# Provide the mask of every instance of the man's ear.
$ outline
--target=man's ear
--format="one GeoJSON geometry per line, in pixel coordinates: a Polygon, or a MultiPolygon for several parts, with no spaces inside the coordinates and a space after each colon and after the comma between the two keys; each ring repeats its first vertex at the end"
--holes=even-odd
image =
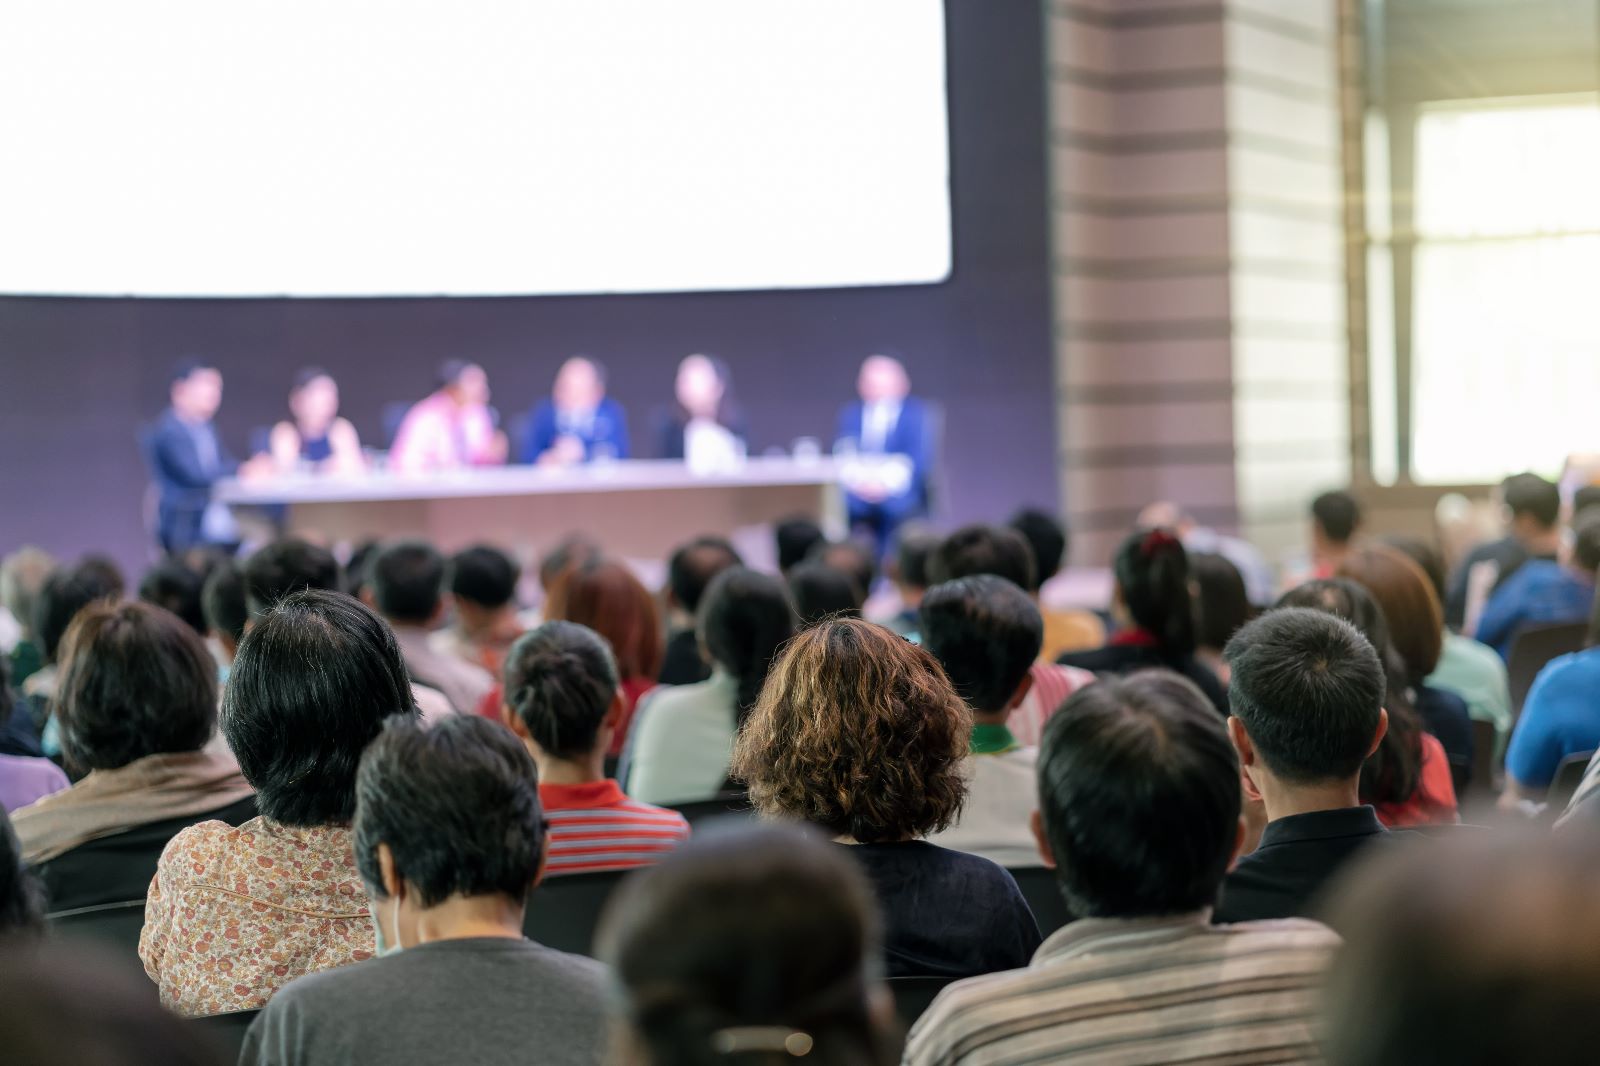
{"type": "Polygon", "coordinates": [[[1379,747],[1388,730],[1388,715],[1386,709],[1380,709],[1380,717],[1367,754],[1369,758],[1379,747]]]}
{"type": "Polygon", "coordinates": [[[370,585],[362,588],[359,598],[363,604],[373,611],[377,612],[377,607],[374,593],[370,585]]]}
{"type": "Polygon", "coordinates": [[[1056,860],[1043,824],[1042,817],[1038,810],[1031,813],[1029,823],[1040,855],[1046,868],[1055,869],[1057,864],[1056,860]]]}
{"type": "MultiPolygon", "coordinates": [[[[1021,681],[1013,692],[1004,709],[1008,713],[1021,705],[1033,688],[1035,682],[1031,670],[1025,673],[1021,681]]],[[[1046,715],[1054,709],[1045,709],[1046,715]]]]}
{"type": "Polygon", "coordinates": [[[598,733],[604,733],[609,730],[614,733],[620,725],[626,709],[625,695],[619,687],[599,725],[598,733]]]}
{"type": "Polygon", "coordinates": [[[1254,752],[1251,740],[1240,719],[1236,716],[1230,716],[1227,720],[1227,727],[1230,738],[1238,754],[1241,766],[1253,765],[1257,758],[1254,752]]]}
{"type": "Polygon", "coordinates": [[[531,736],[525,723],[517,712],[510,707],[508,703],[502,701],[500,709],[500,719],[519,739],[525,742],[530,740],[531,736]]]}
{"type": "Polygon", "coordinates": [[[404,888],[403,878],[398,874],[392,851],[388,844],[380,842],[377,847],[377,854],[382,884],[386,897],[397,898],[402,897],[404,888]]]}

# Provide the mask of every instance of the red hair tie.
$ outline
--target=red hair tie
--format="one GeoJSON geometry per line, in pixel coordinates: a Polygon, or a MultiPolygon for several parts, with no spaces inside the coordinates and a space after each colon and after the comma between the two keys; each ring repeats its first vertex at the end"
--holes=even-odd
{"type": "Polygon", "coordinates": [[[1160,551],[1169,548],[1179,546],[1180,542],[1175,535],[1165,528],[1157,527],[1149,531],[1141,542],[1140,549],[1141,556],[1147,559],[1151,558],[1160,551]]]}

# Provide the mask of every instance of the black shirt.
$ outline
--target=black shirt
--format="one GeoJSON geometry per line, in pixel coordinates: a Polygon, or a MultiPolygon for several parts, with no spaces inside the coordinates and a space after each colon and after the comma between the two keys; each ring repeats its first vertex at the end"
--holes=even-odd
{"type": "Polygon", "coordinates": [[[1057,660],[1058,664],[1081,668],[1100,675],[1122,675],[1145,669],[1163,668],[1182,674],[1195,683],[1223,717],[1230,714],[1226,692],[1214,673],[1192,655],[1170,656],[1156,648],[1141,644],[1110,644],[1097,649],[1064,653],[1057,660]]]}
{"type": "Polygon", "coordinates": [[[1444,749],[1453,768],[1471,768],[1474,744],[1471,717],[1465,702],[1456,694],[1426,685],[1418,685],[1412,691],[1415,708],[1427,731],[1437,738],[1444,749]]]}
{"type": "Polygon", "coordinates": [[[1035,919],[1010,873],[990,860],[917,841],[846,846],[871,881],[884,919],[886,971],[888,977],[913,976],[965,977],[1026,967],[1042,941],[1035,919]]]}
{"type": "Polygon", "coordinates": [[[674,631],[667,637],[658,682],[664,685],[684,685],[702,682],[710,677],[710,667],[701,656],[695,631],[691,628],[674,631]]]}
{"type": "Polygon", "coordinates": [[[1268,822],[1256,851],[1242,858],[1224,880],[1212,921],[1219,923],[1312,916],[1319,891],[1355,856],[1370,843],[1391,838],[1371,805],[1293,815],[1268,822]]]}

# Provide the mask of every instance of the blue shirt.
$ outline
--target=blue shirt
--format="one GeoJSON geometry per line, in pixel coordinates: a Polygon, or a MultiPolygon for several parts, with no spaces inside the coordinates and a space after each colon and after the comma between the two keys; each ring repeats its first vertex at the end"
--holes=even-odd
{"type": "Polygon", "coordinates": [[[1547,789],[1561,760],[1567,756],[1600,748],[1600,648],[1592,648],[1556,658],[1540,672],[1529,694],[1507,751],[1506,770],[1516,782],[1533,789],[1547,789]]]}
{"type": "Polygon", "coordinates": [[[1595,598],[1594,579],[1548,560],[1534,560],[1523,565],[1497,589],[1488,602],[1478,624],[1476,639],[1494,647],[1504,660],[1509,658],[1511,644],[1518,630],[1530,625],[1583,622],[1588,621],[1595,598]]]}

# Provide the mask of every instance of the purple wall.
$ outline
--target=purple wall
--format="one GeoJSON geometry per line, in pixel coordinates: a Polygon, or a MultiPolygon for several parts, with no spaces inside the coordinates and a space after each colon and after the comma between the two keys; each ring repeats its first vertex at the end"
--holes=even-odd
{"type": "Polygon", "coordinates": [[[135,445],[136,430],[164,406],[168,369],[184,353],[203,353],[224,370],[227,391],[219,424],[227,441],[242,454],[251,430],[281,417],[288,378],[299,365],[323,364],[341,380],[345,411],[368,442],[382,443],[382,406],[423,396],[438,360],[452,356],[473,357],[489,369],[496,404],[509,418],[545,392],[561,358],[580,350],[605,360],[642,455],[649,453],[649,410],[669,396],[676,361],[689,351],[712,351],[730,362],[756,450],[806,434],[829,440],[836,408],[851,396],[855,367],[872,346],[891,344],[906,355],[918,393],[946,404],[946,498],[941,523],[1001,517],[1020,502],[1056,503],[1041,21],[1037,0],[950,0],[947,5],[955,265],[951,281],[935,286],[845,290],[538,298],[342,300],[170,300],[0,298],[0,553],[30,541],[63,555],[107,549],[135,569],[147,557],[140,512],[146,479],[135,445]]]}

